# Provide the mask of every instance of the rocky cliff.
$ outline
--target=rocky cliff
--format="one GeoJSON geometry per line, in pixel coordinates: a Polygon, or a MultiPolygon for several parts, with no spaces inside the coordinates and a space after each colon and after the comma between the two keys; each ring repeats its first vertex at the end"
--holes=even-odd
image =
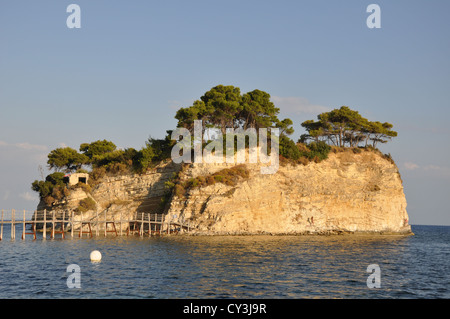
{"type": "MultiPolygon", "coordinates": [[[[63,199],[54,203],[52,207],[47,207],[42,199],[38,206],[38,212],[42,216],[42,211],[46,208],[49,215],[53,212],[57,212],[56,217],[61,219],[63,211],[70,214],[75,211],[74,216],[74,221],[86,221],[90,220],[95,221],[98,215],[102,220],[105,216],[107,220],[129,220],[136,219],[138,214],[145,213],[144,218],[147,219],[147,213],[163,212],[164,208],[162,200],[167,197],[168,190],[165,186],[165,182],[171,180],[178,172],[181,168],[181,165],[170,162],[165,162],[150,170],[143,174],[129,174],[113,176],[104,176],[101,181],[89,188],[81,187],[71,189],[68,195],[63,199]],[[78,211],[81,201],[91,198],[95,204],[95,208],[82,212],[78,211]]],[[[102,230],[104,226],[101,222],[98,229],[102,230]]],[[[128,225],[122,224],[123,230],[126,230],[128,225]]],[[[75,224],[75,228],[80,227],[75,224]]],[[[38,219],[42,220],[41,216],[38,219]]]]}
{"type": "MultiPolygon", "coordinates": [[[[251,177],[242,180],[235,186],[229,186],[219,183],[205,187],[190,190],[185,198],[173,198],[169,211],[169,216],[176,216],[183,220],[188,220],[195,226],[198,233],[217,234],[257,234],[261,233],[286,234],[359,232],[410,233],[406,208],[406,201],[400,176],[396,165],[376,152],[365,151],[358,154],[348,151],[337,153],[330,153],[329,158],[319,163],[310,163],[306,165],[291,165],[281,166],[276,174],[262,176],[258,167],[247,165],[251,177]]],[[[201,175],[207,175],[224,168],[225,165],[198,164],[192,166],[183,172],[184,178],[191,178],[201,175]]]]}
{"type": "MultiPolygon", "coordinates": [[[[400,176],[396,165],[376,152],[366,151],[355,154],[350,151],[330,153],[328,159],[318,163],[311,162],[307,165],[281,165],[275,174],[261,174],[259,165],[247,163],[248,177],[239,179],[233,185],[217,182],[206,186],[189,188],[183,196],[172,196],[166,206],[165,211],[167,220],[190,223],[195,234],[316,234],[366,232],[371,233],[411,233],[406,208],[406,201],[400,176]]],[[[80,200],[89,197],[94,199],[97,206],[96,211],[104,211],[111,215],[122,214],[130,217],[138,212],[151,212],[161,208],[161,200],[167,192],[165,182],[170,181],[177,172],[181,181],[192,179],[201,176],[206,177],[221,170],[231,168],[230,164],[185,164],[184,167],[168,162],[142,175],[129,175],[106,178],[88,193],[80,189],[71,193],[68,198],[56,206],[72,209],[78,205],[80,200]]],[[[84,218],[93,217],[94,211],[84,213],[84,218]]]]}

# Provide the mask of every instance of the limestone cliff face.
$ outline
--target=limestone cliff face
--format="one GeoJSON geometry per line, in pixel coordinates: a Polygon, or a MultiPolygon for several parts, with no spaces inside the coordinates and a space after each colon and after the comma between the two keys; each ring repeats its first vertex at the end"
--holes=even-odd
{"type": "MultiPolygon", "coordinates": [[[[185,199],[172,199],[168,215],[189,222],[196,227],[196,232],[202,234],[256,234],[260,233],[283,234],[359,232],[410,233],[406,208],[406,202],[401,179],[396,165],[374,152],[364,152],[357,154],[344,152],[330,154],[328,159],[319,163],[311,163],[305,166],[301,165],[280,167],[277,173],[270,175],[261,175],[258,167],[249,165],[250,177],[239,182],[237,186],[228,186],[218,183],[205,187],[190,190],[185,199]]],[[[210,174],[227,166],[205,164],[192,165],[184,172],[185,178],[210,174]]]]}
{"type": "MultiPolygon", "coordinates": [[[[91,191],[87,192],[81,188],[71,190],[69,195],[62,200],[55,203],[52,208],[46,207],[42,200],[38,206],[41,215],[45,207],[51,214],[51,211],[59,212],[56,217],[61,219],[63,210],[69,214],[79,206],[81,201],[89,197],[93,199],[96,205],[95,209],[81,213],[75,213],[74,220],[79,221],[95,220],[99,214],[101,219],[106,215],[107,220],[119,220],[121,215],[123,220],[140,218],[142,213],[154,213],[161,210],[161,200],[167,192],[164,183],[172,178],[180,169],[181,165],[170,162],[165,162],[143,174],[131,174],[115,176],[107,176],[103,177],[100,183],[92,187],[91,191]]],[[[100,223],[98,228],[102,229],[104,226],[100,223]]],[[[127,226],[125,223],[122,226],[125,230],[127,226]]],[[[79,227],[75,224],[75,228],[79,227]]]]}
{"type": "MultiPolygon", "coordinates": [[[[236,185],[230,186],[220,183],[188,190],[183,198],[173,196],[166,208],[166,221],[188,222],[195,234],[260,234],[264,233],[279,234],[320,234],[350,232],[411,233],[406,208],[406,201],[400,176],[396,165],[374,152],[366,151],[356,154],[350,151],[330,153],[328,159],[316,164],[280,166],[276,174],[262,175],[258,164],[246,164],[250,173],[248,178],[239,180],[236,185]]],[[[73,209],[78,207],[80,200],[91,197],[97,205],[96,209],[82,214],[83,220],[95,218],[96,213],[108,214],[108,218],[134,218],[139,212],[152,213],[159,207],[162,198],[167,190],[163,184],[179,172],[181,180],[199,176],[205,176],[234,165],[228,164],[190,164],[180,171],[181,166],[170,162],[161,165],[143,175],[128,175],[112,177],[105,177],[89,194],[80,189],[74,191],[63,201],[57,204],[53,209],[73,209]]]]}

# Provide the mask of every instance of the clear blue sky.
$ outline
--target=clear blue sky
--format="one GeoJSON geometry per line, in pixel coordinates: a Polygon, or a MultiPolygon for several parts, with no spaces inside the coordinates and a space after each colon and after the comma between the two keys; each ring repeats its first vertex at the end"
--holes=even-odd
{"type": "Polygon", "coordinates": [[[38,165],[46,166],[46,156],[50,150],[65,145],[78,149],[81,143],[104,139],[110,140],[120,147],[142,147],[149,136],[162,137],[167,129],[173,129],[176,123],[173,117],[177,108],[187,106],[212,87],[219,84],[239,86],[242,92],[258,89],[268,92],[286,117],[290,117],[295,123],[294,141],[303,133],[300,122],[314,118],[324,110],[347,105],[372,120],[392,122],[399,135],[394,141],[380,147],[383,152],[392,154],[402,173],[411,223],[450,225],[449,193],[450,187],[450,92],[450,1],[363,1],[359,0],[327,1],[218,1],[214,0],[152,1],[46,1],[16,1],[0,2],[0,208],[34,210],[37,204],[37,196],[30,190],[30,182],[40,178],[38,165]],[[70,29],[66,27],[67,5],[77,3],[81,9],[81,29],[70,29]],[[373,2],[381,7],[381,29],[368,29],[366,8],[373,2]]]}

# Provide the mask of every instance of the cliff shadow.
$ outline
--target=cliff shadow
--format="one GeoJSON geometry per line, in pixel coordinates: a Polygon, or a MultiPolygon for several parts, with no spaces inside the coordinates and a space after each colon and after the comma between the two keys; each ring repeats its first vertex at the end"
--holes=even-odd
{"type": "Polygon", "coordinates": [[[181,169],[181,164],[176,164],[171,161],[159,167],[154,168],[146,174],[160,174],[159,178],[148,188],[144,197],[143,197],[136,210],[137,215],[144,213],[144,217],[147,214],[152,214],[156,213],[160,214],[165,212],[166,208],[171,196],[171,191],[166,188],[166,182],[172,180],[181,169]]]}

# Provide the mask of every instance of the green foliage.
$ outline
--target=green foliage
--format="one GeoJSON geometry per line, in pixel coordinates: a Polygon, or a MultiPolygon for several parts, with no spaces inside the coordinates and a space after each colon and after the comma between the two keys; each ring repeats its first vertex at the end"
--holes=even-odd
{"type": "MultiPolygon", "coordinates": [[[[167,131],[167,136],[163,139],[159,139],[149,138],[144,147],[138,151],[133,148],[121,149],[116,149],[116,145],[112,142],[105,140],[100,140],[90,143],[84,143],[80,145],[81,154],[69,147],[56,149],[50,152],[48,156],[48,163],[50,168],[58,171],[63,170],[66,172],[81,171],[88,172],[80,167],[84,165],[89,165],[93,168],[90,174],[94,183],[106,174],[121,174],[128,173],[131,169],[139,173],[143,173],[154,163],[170,158],[171,153],[171,149],[175,142],[170,139],[171,131],[167,131]]],[[[41,188],[44,194],[47,187],[43,185],[39,187],[41,188]]],[[[34,188],[39,188],[36,182],[34,188]]]]}
{"type": "Polygon", "coordinates": [[[173,146],[176,142],[171,140],[170,136],[171,136],[172,131],[167,131],[167,136],[163,139],[155,139],[150,137],[146,142],[144,147],[139,151],[135,151],[133,154],[130,152],[132,166],[136,172],[143,173],[155,163],[168,159],[171,155],[171,150],[173,146]]]}
{"type": "MultiPolygon", "coordinates": [[[[39,193],[41,199],[45,199],[45,198],[54,194],[54,190],[57,188],[63,189],[65,186],[65,184],[63,180],[64,176],[64,173],[59,172],[55,172],[47,176],[45,181],[41,181],[35,180],[32,184],[32,185],[31,189],[39,193]]],[[[62,191],[58,190],[58,194],[62,191]]],[[[62,196],[58,196],[56,197],[60,197],[62,196]]]]}
{"type": "Polygon", "coordinates": [[[75,150],[69,147],[59,148],[51,151],[48,155],[48,159],[47,164],[49,165],[50,169],[61,170],[68,172],[74,171],[81,168],[82,165],[88,163],[89,159],[85,154],[80,154],[75,150]]]}
{"type": "Polygon", "coordinates": [[[85,212],[96,209],[96,203],[91,197],[87,197],[86,199],[80,200],[79,205],[75,210],[77,212],[85,212]]]}
{"type": "Polygon", "coordinates": [[[311,161],[319,162],[328,158],[328,155],[331,150],[331,147],[323,141],[316,142],[312,142],[308,145],[301,143],[295,144],[291,139],[286,136],[282,135],[280,138],[279,151],[280,149],[280,155],[284,162],[298,163],[306,165],[311,161]]]}
{"type": "Polygon", "coordinates": [[[293,125],[293,123],[291,119],[288,118],[281,121],[280,122],[277,118],[276,120],[276,124],[275,126],[280,129],[280,135],[289,135],[293,134],[294,130],[291,126],[293,125]]]}
{"type": "Polygon", "coordinates": [[[171,152],[172,148],[176,142],[171,139],[172,131],[166,131],[166,137],[163,139],[155,139],[150,137],[146,143],[146,147],[148,148],[152,148],[154,156],[153,157],[153,161],[162,161],[167,159],[171,157],[171,152]]]}
{"type": "Polygon", "coordinates": [[[90,143],[85,143],[81,144],[79,150],[84,154],[91,160],[95,157],[104,155],[104,154],[112,152],[116,150],[116,146],[113,142],[105,140],[101,141],[100,140],[90,143]]]}
{"type": "Polygon", "coordinates": [[[270,101],[270,95],[264,91],[256,90],[241,95],[239,87],[218,85],[208,91],[198,100],[194,102],[192,106],[178,110],[175,117],[178,121],[178,127],[183,127],[188,129],[193,133],[194,123],[195,120],[201,120],[203,125],[202,130],[203,134],[207,128],[214,127],[221,131],[222,135],[226,135],[226,128],[241,128],[245,130],[249,128],[253,128],[257,129],[261,128],[278,127],[282,134],[290,135],[294,132],[291,119],[278,120],[278,116],[280,109],[275,107],[274,103],[270,101]]]}
{"type": "Polygon", "coordinates": [[[130,168],[127,164],[118,162],[120,163],[112,163],[105,167],[108,173],[112,174],[113,175],[124,175],[130,172],[130,168]]]}
{"type": "Polygon", "coordinates": [[[169,180],[170,181],[167,181],[163,184],[165,184],[165,188],[169,190],[171,190],[175,187],[175,183],[173,181],[169,180]]]}
{"type": "Polygon", "coordinates": [[[288,159],[294,160],[298,160],[302,155],[298,147],[294,141],[293,141],[288,137],[284,135],[281,135],[279,141],[279,154],[285,158],[288,159]]]}
{"type": "Polygon", "coordinates": [[[32,185],[31,189],[39,193],[41,199],[42,199],[48,196],[52,193],[54,185],[50,182],[35,180],[32,184],[32,185]]]}
{"type": "Polygon", "coordinates": [[[99,155],[95,155],[92,160],[92,165],[95,167],[99,167],[104,166],[106,167],[112,164],[118,163],[122,163],[126,165],[127,159],[125,155],[125,151],[121,150],[114,150],[116,151],[109,152],[99,155]]]}
{"type": "Polygon", "coordinates": [[[45,203],[49,206],[53,204],[56,200],[60,200],[69,193],[64,181],[64,173],[59,172],[55,172],[47,176],[45,181],[35,180],[32,184],[31,189],[39,193],[40,199],[44,200],[45,203]]]}
{"type": "Polygon", "coordinates": [[[176,113],[175,117],[178,121],[178,127],[184,127],[192,131],[194,127],[194,120],[203,120],[206,122],[212,115],[212,108],[209,106],[207,107],[204,101],[196,100],[191,107],[184,108],[180,108],[176,113]]]}
{"type": "Polygon", "coordinates": [[[133,162],[134,162],[134,167],[136,171],[141,172],[145,172],[149,167],[155,157],[154,149],[151,145],[147,144],[145,148],[144,146],[136,155],[133,162]]]}
{"type": "Polygon", "coordinates": [[[222,134],[225,134],[225,129],[235,127],[236,115],[243,110],[242,99],[239,88],[231,86],[218,85],[206,92],[201,98],[204,103],[207,117],[206,118],[208,124],[218,127],[222,130],[222,134]]]}
{"type": "Polygon", "coordinates": [[[64,178],[65,174],[61,172],[57,172],[50,174],[46,177],[46,181],[51,183],[54,185],[64,185],[64,178]]]}
{"type": "Polygon", "coordinates": [[[106,175],[107,172],[105,167],[94,167],[90,173],[89,175],[90,177],[90,184],[94,184],[106,175]]]}
{"type": "Polygon", "coordinates": [[[247,93],[242,96],[242,110],[239,115],[239,119],[244,122],[243,129],[251,128],[255,128],[255,129],[271,127],[272,125],[278,121],[277,116],[280,110],[275,107],[274,103],[270,101],[270,95],[264,91],[258,90],[254,90],[247,93]]]}
{"type": "Polygon", "coordinates": [[[366,146],[372,140],[372,146],[376,147],[377,143],[385,143],[393,137],[397,137],[397,132],[392,130],[393,125],[389,123],[372,122],[362,116],[356,111],[352,110],[346,106],[343,106],[339,109],[335,109],[329,112],[325,112],[318,115],[318,121],[309,120],[302,123],[302,126],[306,129],[308,134],[301,135],[300,142],[305,142],[310,139],[316,142],[323,140],[335,146],[343,147],[347,144],[351,147],[355,147],[362,143],[366,146]]]}
{"type": "Polygon", "coordinates": [[[308,146],[309,152],[304,153],[301,155],[305,156],[311,160],[315,160],[317,157],[318,161],[320,161],[328,158],[328,155],[331,149],[329,145],[322,141],[318,141],[320,142],[311,142],[308,146]]]}

